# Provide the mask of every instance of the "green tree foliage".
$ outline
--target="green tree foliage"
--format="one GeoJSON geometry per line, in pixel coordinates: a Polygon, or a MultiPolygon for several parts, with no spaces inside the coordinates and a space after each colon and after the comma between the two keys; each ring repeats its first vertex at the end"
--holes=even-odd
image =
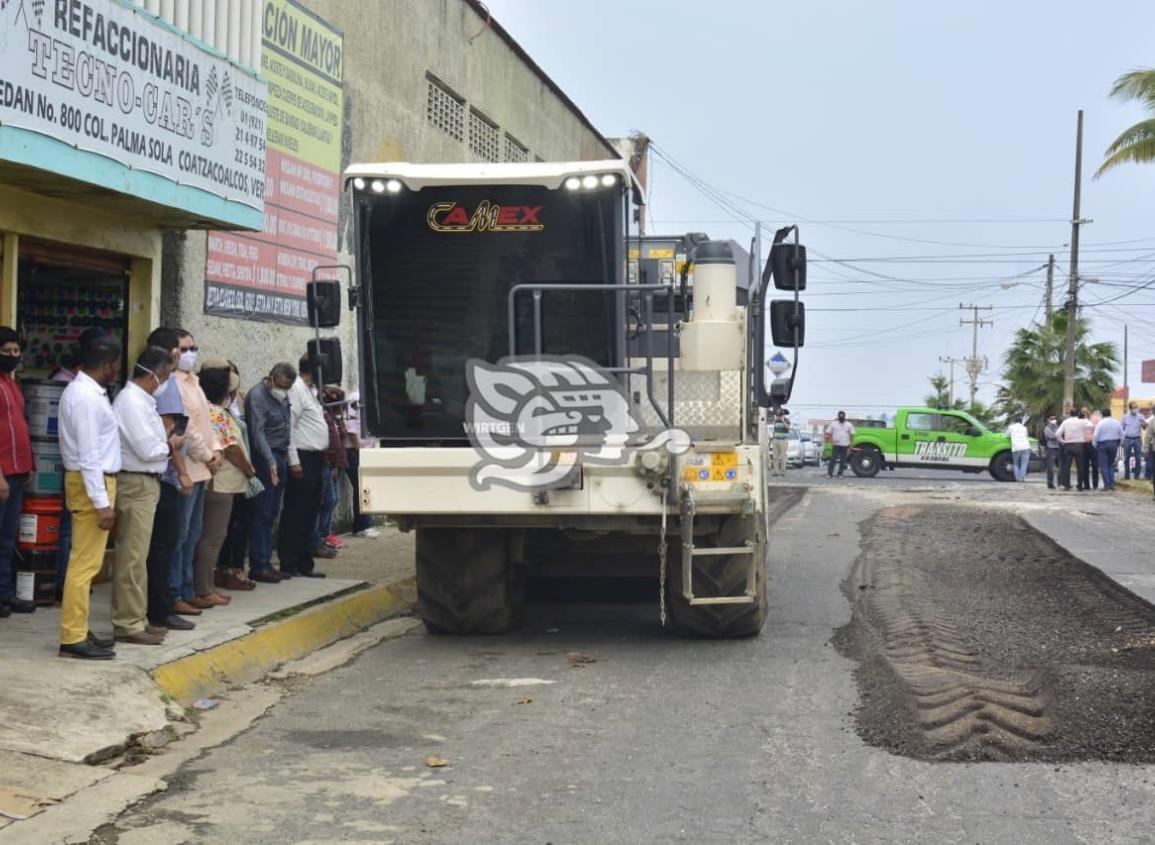
{"type": "MultiPolygon", "coordinates": [[[[1035,427],[1052,414],[1061,414],[1062,408],[1067,317],[1067,311],[1056,311],[1049,324],[1019,329],[1012,345],[1005,355],[1003,375],[1004,387],[999,390],[997,401],[1000,412],[1009,417],[1027,414],[1035,427]]],[[[1115,376],[1119,363],[1117,349],[1113,343],[1088,343],[1089,322],[1081,318],[1076,325],[1076,362],[1074,399],[1077,406],[1101,408],[1107,404],[1115,384],[1115,376]]]]}
{"type": "Polygon", "coordinates": [[[928,407],[944,410],[952,410],[965,411],[986,426],[991,426],[997,418],[997,412],[995,408],[976,401],[973,405],[969,405],[961,398],[954,399],[953,404],[950,400],[950,389],[949,380],[942,372],[928,378],[933,392],[924,398],[924,403],[928,407]]]}
{"type": "Polygon", "coordinates": [[[1107,148],[1104,160],[1096,172],[1096,178],[1123,163],[1149,163],[1155,160],[1155,69],[1136,69],[1117,78],[1109,96],[1124,101],[1138,100],[1153,116],[1140,121],[1128,128],[1107,148]]]}

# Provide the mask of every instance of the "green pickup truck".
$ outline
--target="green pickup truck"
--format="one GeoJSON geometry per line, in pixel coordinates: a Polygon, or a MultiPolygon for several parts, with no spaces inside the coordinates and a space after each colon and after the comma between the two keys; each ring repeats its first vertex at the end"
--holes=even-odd
{"type": "MultiPolygon", "coordinates": [[[[894,428],[861,428],[856,430],[851,449],[850,464],[852,470],[858,477],[874,477],[882,468],[916,467],[977,473],[987,471],[998,481],[1012,481],[1014,477],[1009,437],[1005,434],[991,431],[966,412],[925,408],[904,408],[897,411],[894,428]]],[[[1032,439],[1032,464],[1038,465],[1038,444],[1032,439]]]]}

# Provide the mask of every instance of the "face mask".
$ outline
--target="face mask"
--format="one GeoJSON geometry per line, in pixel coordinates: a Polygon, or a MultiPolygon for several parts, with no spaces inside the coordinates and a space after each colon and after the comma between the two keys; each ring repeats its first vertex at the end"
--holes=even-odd
{"type": "Polygon", "coordinates": [[[197,360],[197,352],[193,350],[181,352],[179,366],[180,370],[187,373],[192,372],[195,367],[197,360]]]}
{"type": "Polygon", "coordinates": [[[0,356],[0,372],[7,373],[13,372],[21,363],[21,355],[12,355],[4,354],[0,356]]]}
{"type": "Polygon", "coordinates": [[[285,401],[288,396],[288,391],[284,389],[280,388],[271,388],[271,395],[279,401],[285,401]]]}

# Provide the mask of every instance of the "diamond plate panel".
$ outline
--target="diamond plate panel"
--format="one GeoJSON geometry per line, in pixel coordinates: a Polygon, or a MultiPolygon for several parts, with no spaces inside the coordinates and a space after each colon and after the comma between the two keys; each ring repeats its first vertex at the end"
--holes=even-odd
{"type": "MultiPolygon", "coordinates": [[[[714,439],[740,439],[742,396],[742,384],[741,371],[716,372],[676,372],[675,377],[675,403],[674,418],[675,426],[685,430],[693,436],[714,439]]],[[[631,379],[631,389],[635,396],[640,398],[637,409],[639,419],[645,429],[659,429],[661,422],[646,397],[646,377],[637,375],[631,379]]],[[[664,409],[667,386],[666,373],[654,373],[654,393],[660,406],[664,409]]]]}

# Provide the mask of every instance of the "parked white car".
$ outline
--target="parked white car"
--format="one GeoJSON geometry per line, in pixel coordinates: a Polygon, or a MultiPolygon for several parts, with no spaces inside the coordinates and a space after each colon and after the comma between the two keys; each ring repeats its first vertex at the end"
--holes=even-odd
{"type": "Polygon", "coordinates": [[[812,435],[807,432],[800,432],[803,455],[803,464],[811,466],[819,466],[820,462],[820,450],[818,445],[814,440],[812,435]]]}
{"type": "Polygon", "coordinates": [[[804,466],[804,460],[803,442],[801,438],[801,432],[796,428],[791,428],[788,433],[787,462],[788,467],[800,467],[804,466]]]}

